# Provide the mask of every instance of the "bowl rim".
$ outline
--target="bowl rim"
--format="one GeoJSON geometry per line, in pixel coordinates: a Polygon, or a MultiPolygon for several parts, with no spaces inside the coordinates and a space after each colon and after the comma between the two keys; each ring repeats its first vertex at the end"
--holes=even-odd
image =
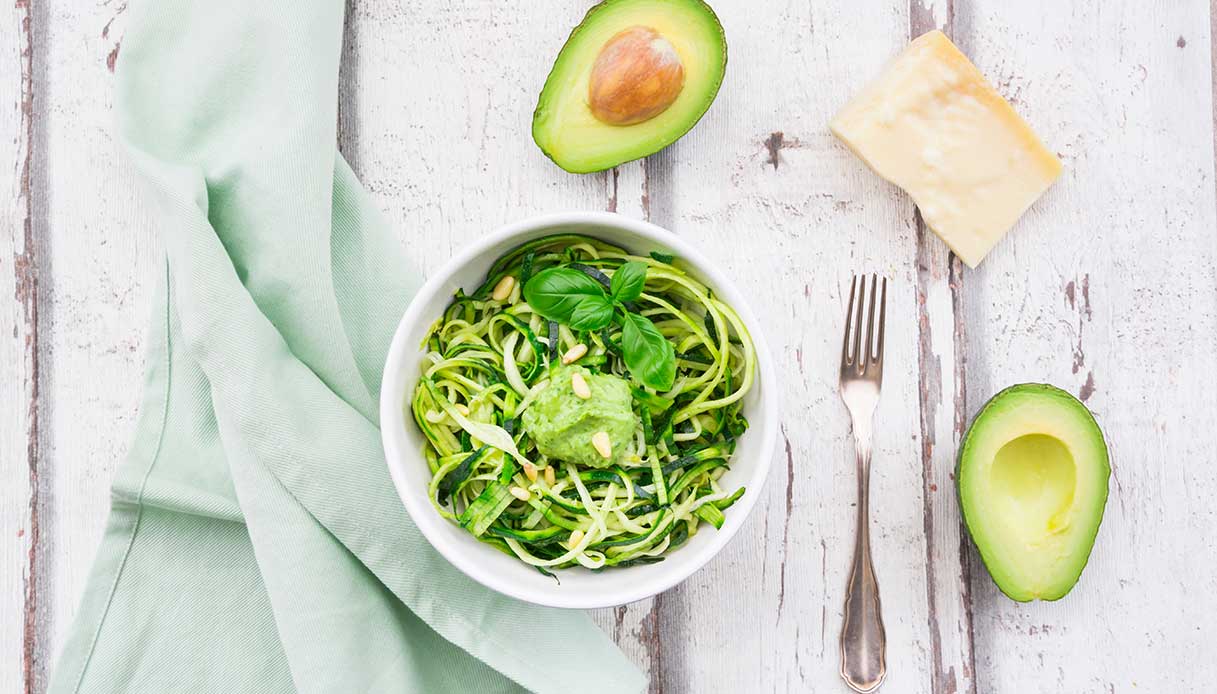
{"type": "MultiPolygon", "coordinates": [[[[475,581],[502,594],[539,605],[575,609],[588,609],[624,605],[662,593],[688,578],[709,563],[729,543],[751,515],[761,495],[773,461],[780,419],[779,402],[773,359],[756,315],[733,282],[699,251],[676,234],[652,223],[610,212],[592,211],[566,211],[539,215],[508,223],[473,241],[431,274],[412,298],[393,335],[382,375],[379,409],[382,444],[395,490],[412,520],[425,538],[446,560],[475,581]],[[430,317],[420,315],[426,304],[464,267],[477,260],[492,247],[539,230],[561,227],[597,226],[629,232],[667,247],[685,262],[721,296],[725,298],[749,330],[756,351],[760,397],[757,409],[759,456],[751,476],[743,484],[749,489],[732,508],[739,522],[726,524],[699,554],[688,554],[689,560],[681,562],[668,558],[671,569],[644,582],[621,580],[590,598],[559,591],[536,591],[486,569],[476,557],[458,549],[439,534],[437,522],[449,522],[434,511],[425,494],[419,496],[391,461],[416,454],[422,464],[422,453],[411,454],[404,439],[407,422],[402,413],[405,400],[416,379],[404,378],[405,387],[396,389],[394,376],[402,370],[408,353],[419,346],[406,344],[411,327],[430,317]]],[[[630,568],[622,568],[616,575],[623,579],[630,575],[630,568]]]]}

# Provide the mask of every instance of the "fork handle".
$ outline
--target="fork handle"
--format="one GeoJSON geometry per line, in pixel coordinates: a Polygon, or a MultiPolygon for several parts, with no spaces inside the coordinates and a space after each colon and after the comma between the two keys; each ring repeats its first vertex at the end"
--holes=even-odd
{"type": "Polygon", "coordinates": [[[865,694],[877,690],[882,683],[886,674],[885,652],[886,642],[879,593],[871,558],[869,531],[869,480],[871,452],[869,436],[855,436],[857,462],[857,523],[854,554],[844,608],[844,620],[840,639],[841,653],[841,676],[854,691],[865,694]]]}

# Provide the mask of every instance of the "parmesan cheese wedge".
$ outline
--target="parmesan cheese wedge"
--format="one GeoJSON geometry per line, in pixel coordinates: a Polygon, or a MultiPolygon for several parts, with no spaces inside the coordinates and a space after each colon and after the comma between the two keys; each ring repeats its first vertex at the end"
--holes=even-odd
{"type": "Polygon", "coordinates": [[[888,67],[884,73],[846,105],[830,123],[830,129],[878,174],[906,191],[917,205],[926,224],[968,265],[974,268],[1061,173],[1062,164],[977,69],[941,31],[932,31],[917,38],[888,67]]]}

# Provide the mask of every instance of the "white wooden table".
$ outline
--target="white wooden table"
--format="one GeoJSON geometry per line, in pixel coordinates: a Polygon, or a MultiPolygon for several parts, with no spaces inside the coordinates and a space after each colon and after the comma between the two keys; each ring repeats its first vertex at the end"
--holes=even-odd
{"type": "MultiPolygon", "coordinates": [[[[854,477],[846,417],[835,390],[837,347],[848,279],[854,271],[880,271],[892,278],[886,379],[872,490],[874,548],[889,638],[887,692],[1188,692],[1209,690],[1217,677],[1217,257],[1212,10],[1203,0],[936,0],[927,8],[918,0],[715,0],[729,40],[730,60],[722,92],[700,126],[668,151],[604,174],[574,177],[551,166],[529,139],[530,112],[552,59],[589,0],[357,0],[349,9],[340,100],[340,147],[423,269],[435,268],[463,243],[508,220],[565,208],[614,210],[670,227],[731,271],[752,300],[784,372],[784,439],[760,504],[742,533],[706,570],[654,600],[596,613],[596,620],[652,678],[654,693],[840,691],[836,642],[853,531],[854,477]],[[921,224],[909,199],[862,167],[825,129],[831,114],[910,39],[934,26],[948,31],[1066,163],[1063,177],[975,272],[962,267],[921,224]],[[1111,495],[1091,563],[1074,591],[1059,603],[1016,604],[997,592],[961,528],[951,475],[960,430],[987,397],[1006,385],[1029,380],[1053,382],[1086,400],[1106,430],[1113,460],[1111,495]]],[[[160,255],[157,236],[111,128],[112,74],[125,28],[124,0],[14,0],[0,9],[0,689],[41,693],[74,614],[107,512],[109,481],[131,438],[142,381],[144,329],[160,255]]]]}

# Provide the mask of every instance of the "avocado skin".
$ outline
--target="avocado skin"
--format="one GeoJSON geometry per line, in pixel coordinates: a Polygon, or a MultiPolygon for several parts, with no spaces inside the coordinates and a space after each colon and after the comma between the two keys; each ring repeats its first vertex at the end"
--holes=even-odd
{"type": "Polygon", "coordinates": [[[662,143],[651,151],[639,156],[614,160],[601,166],[582,168],[564,165],[555,155],[543,145],[538,130],[548,103],[546,97],[560,65],[562,55],[577,37],[581,29],[596,21],[598,14],[625,0],[604,0],[589,9],[580,23],[573,28],[559,52],[540,92],[533,114],[531,131],[534,142],[546,157],[556,165],[569,173],[581,174],[594,173],[611,169],[621,164],[640,159],[663,150],[685,135],[700,121],[716,98],[725,74],[728,58],[725,32],[715,12],[704,0],[667,0],[697,7],[714,21],[722,57],[719,75],[710,88],[703,109],[682,129],[673,130],[662,138],[662,143]]]}
{"type": "MultiPolygon", "coordinates": [[[[1087,552],[1078,572],[1079,578],[1088,564],[1098,532],[1105,514],[1111,472],[1109,447],[1102,431],[1089,408],[1070,393],[1051,384],[1039,383],[1022,383],[1007,387],[991,397],[972,419],[963,438],[956,457],[955,474],[957,502],[974,548],[984,561],[984,554],[976,544],[973,526],[975,520],[968,515],[963,489],[963,465],[967,456],[974,428],[993,407],[999,406],[1006,397],[1013,394],[1031,394],[1036,396],[1069,400],[1088,415],[1088,422],[1102,447],[1102,461],[1104,484],[1098,515],[1092,531],[1086,541],[1087,552]]],[[[1077,580],[1058,596],[1019,598],[993,577],[992,571],[989,572],[991,580],[1002,593],[1012,600],[1025,603],[1040,600],[1047,602],[1054,602],[1066,596],[1076,584],[1077,580]]]]}

